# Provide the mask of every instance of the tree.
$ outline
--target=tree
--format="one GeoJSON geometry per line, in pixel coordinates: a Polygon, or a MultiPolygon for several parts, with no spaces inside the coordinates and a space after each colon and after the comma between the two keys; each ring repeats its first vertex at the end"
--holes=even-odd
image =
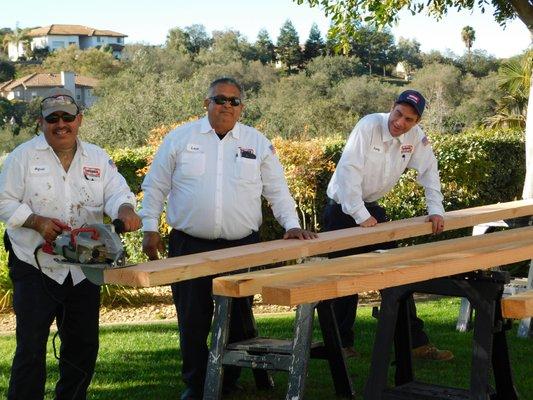
{"type": "Polygon", "coordinates": [[[383,70],[383,75],[385,75],[385,70],[386,66],[392,65],[396,64],[397,56],[393,35],[387,30],[379,30],[375,25],[359,25],[355,31],[355,35],[351,42],[351,51],[350,53],[360,58],[367,66],[369,75],[372,74],[373,69],[379,68],[383,70]]]}
{"type": "Polygon", "coordinates": [[[4,41],[5,36],[13,33],[12,29],[7,27],[3,27],[5,28],[0,28],[0,47],[2,51],[6,54],[7,54],[7,48],[8,42],[6,41],[4,41]]]}
{"type": "Polygon", "coordinates": [[[267,64],[271,63],[275,61],[275,47],[269,35],[267,30],[263,28],[259,31],[254,47],[256,54],[257,59],[263,64],[267,64]]]}
{"type": "Polygon", "coordinates": [[[467,49],[468,59],[469,63],[471,63],[471,50],[473,43],[476,39],[475,34],[475,30],[470,26],[464,26],[461,32],[461,37],[463,42],[464,42],[467,49]]]}
{"type": "Polygon", "coordinates": [[[165,46],[168,49],[173,50],[181,54],[188,54],[192,53],[192,47],[189,34],[180,28],[176,27],[169,30],[167,34],[165,46]]]}
{"type": "Polygon", "coordinates": [[[194,24],[185,28],[185,33],[188,35],[190,44],[190,51],[195,54],[199,53],[201,49],[207,49],[212,45],[212,40],[207,33],[204,26],[201,24],[194,24]]]}
{"type": "Polygon", "coordinates": [[[309,36],[304,46],[303,59],[305,63],[318,56],[323,55],[323,53],[325,46],[324,40],[322,39],[320,31],[317,24],[313,23],[310,30],[309,36]]]}
{"type": "Polygon", "coordinates": [[[244,60],[252,60],[254,57],[254,52],[251,45],[241,33],[235,30],[227,30],[223,31],[213,31],[212,36],[212,44],[209,50],[203,48],[196,59],[200,64],[227,64],[233,62],[244,60]]]}
{"type": "Polygon", "coordinates": [[[18,28],[10,33],[6,33],[3,37],[3,47],[6,51],[10,43],[14,44],[18,51],[21,42],[26,49],[29,46],[30,38],[28,35],[28,29],[22,29],[18,28]]]}
{"type": "Polygon", "coordinates": [[[406,79],[408,79],[411,75],[415,69],[422,67],[422,61],[420,49],[420,43],[413,39],[407,39],[400,36],[396,49],[396,53],[398,61],[402,63],[405,71],[406,79]]]}
{"type": "Polygon", "coordinates": [[[0,82],[4,82],[13,79],[15,75],[16,70],[14,64],[8,60],[0,59],[0,82]]]}
{"type": "Polygon", "coordinates": [[[72,71],[84,75],[97,78],[101,78],[115,74],[122,69],[123,65],[118,61],[109,53],[95,48],[91,48],[86,50],[81,50],[74,46],[69,46],[68,48],[56,50],[44,60],[42,65],[44,70],[48,72],[55,73],[62,71],[72,71]]]}
{"type": "Polygon", "coordinates": [[[290,20],[286,20],[280,30],[280,33],[277,40],[277,54],[278,58],[286,67],[288,72],[300,66],[302,60],[302,56],[299,41],[299,37],[297,32],[290,20]]]}
{"type": "MultiPolygon", "coordinates": [[[[354,21],[374,22],[378,27],[388,26],[397,21],[399,12],[403,10],[408,10],[413,14],[420,13],[425,10],[432,17],[439,19],[451,9],[462,9],[471,10],[477,7],[484,13],[486,5],[492,5],[494,9],[493,15],[496,21],[502,25],[508,21],[518,17],[527,27],[533,40],[533,8],[530,0],[413,0],[391,1],[384,2],[376,0],[293,0],[299,4],[308,3],[311,7],[319,5],[323,8],[326,16],[331,16],[334,21],[329,33],[340,38],[341,48],[346,52],[348,51],[350,38],[354,37],[354,21]]],[[[523,198],[533,198],[533,121],[530,112],[526,127],[526,177],[524,187],[523,198]]],[[[533,104],[533,83],[530,83],[528,105],[533,104]]]]}
{"type": "Polygon", "coordinates": [[[490,127],[512,127],[525,128],[528,97],[528,92],[531,82],[531,72],[533,68],[533,50],[525,53],[521,59],[512,59],[502,64],[498,76],[498,86],[506,95],[502,97],[498,103],[497,114],[487,120],[490,127]]]}

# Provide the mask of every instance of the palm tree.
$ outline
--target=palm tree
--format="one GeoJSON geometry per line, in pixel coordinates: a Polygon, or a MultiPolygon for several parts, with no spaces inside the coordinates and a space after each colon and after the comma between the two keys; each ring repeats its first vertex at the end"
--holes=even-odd
{"type": "Polygon", "coordinates": [[[499,73],[499,87],[503,90],[505,94],[499,102],[496,115],[487,119],[488,125],[492,127],[512,127],[525,128],[526,122],[527,109],[531,80],[531,72],[533,68],[533,51],[529,50],[520,59],[512,59],[502,64],[499,73]]]}
{"type": "Polygon", "coordinates": [[[24,29],[16,28],[16,30],[12,32],[7,34],[4,36],[2,45],[6,52],[10,43],[13,43],[16,47],[18,53],[19,45],[21,43],[28,46],[31,38],[28,35],[28,29],[24,29]]]}
{"type": "Polygon", "coordinates": [[[475,30],[470,26],[465,26],[462,30],[461,32],[461,36],[463,41],[464,42],[468,52],[468,59],[470,63],[471,52],[471,48],[475,39],[475,30]]]}

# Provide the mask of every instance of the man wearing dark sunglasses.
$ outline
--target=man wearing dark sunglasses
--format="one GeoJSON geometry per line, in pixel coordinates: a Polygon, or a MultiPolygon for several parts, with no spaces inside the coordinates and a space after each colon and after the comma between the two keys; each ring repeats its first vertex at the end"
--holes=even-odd
{"type": "MultiPolygon", "coordinates": [[[[168,134],[159,149],[142,185],[144,196],[141,213],[144,233],[143,250],[150,259],[157,259],[162,244],[157,225],[167,196],[167,220],[172,229],[169,244],[170,257],[255,243],[259,241],[258,231],[262,221],[261,208],[261,195],[271,204],[275,218],[286,230],[284,238],[311,239],[317,235],[300,228],[294,202],[289,192],[282,167],[270,141],[255,129],[238,122],[244,107],[242,101],[243,94],[240,84],[231,78],[220,78],[211,83],[204,104],[208,116],[181,126],[168,134]]],[[[172,284],[172,290],[179,320],[180,346],[183,360],[182,375],[187,387],[180,399],[201,399],[203,390],[208,358],[207,338],[213,313],[212,276],[172,284]]],[[[247,339],[256,336],[251,311],[251,298],[233,300],[229,342],[247,339]]],[[[225,370],[223,387],[225,392],[235,391],[240,369],[233,367],[225,370]]]]}
{"type": "Polygon", "coordinates": [[[13,301],[17,324],[17,344],[12,366],[7,399],[43,399],[46,379],[46,348],[50,327],[55,318],[61,340],[59,371],[60,378],[55,387],[55,399],[84,399],[93,374],[98,350],[98,330],[100,299],[100,287],[88,281],[79,266],[56,262],[58,256],[44,253],[39,249],[44,242],[52,242],[65,228],[78,228],[84,225],[103,222],[104,213],[113,219],[118,218],[123,220],[126,232],[140,228],[140,219],[135,212],[135,197],[109,157],[102,149],[78,139],[78,131],[83,118],[71,92],[64,89],[52,89],[41,102],[40,126],[42,134],[17,147],[7,158],[0,174],[0,219],[6,223],[5,247],[9,252],[8,268],[13,284],[13,301]]]}

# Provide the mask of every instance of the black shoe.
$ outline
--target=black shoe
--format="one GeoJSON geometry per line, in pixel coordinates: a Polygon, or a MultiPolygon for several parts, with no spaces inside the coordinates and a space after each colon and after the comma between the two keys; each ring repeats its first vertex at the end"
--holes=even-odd
{"type": "Polygon", "coordinates": [[[180,400],[202,400],[203,394],[191,387],[187,387],[185,391],[181,394],[180,400]]]}

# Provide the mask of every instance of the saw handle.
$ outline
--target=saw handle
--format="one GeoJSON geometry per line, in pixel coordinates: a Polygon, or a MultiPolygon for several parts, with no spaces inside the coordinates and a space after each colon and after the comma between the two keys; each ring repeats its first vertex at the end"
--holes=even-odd
{"type": "Polygon", "coordinates": [[[115,228],[115,232],[118,234],[122,234],[125,233],[125,225],[123,221],[117,218],[118,219],[113,220],[112,223],[113,224],[115,228]]]}

